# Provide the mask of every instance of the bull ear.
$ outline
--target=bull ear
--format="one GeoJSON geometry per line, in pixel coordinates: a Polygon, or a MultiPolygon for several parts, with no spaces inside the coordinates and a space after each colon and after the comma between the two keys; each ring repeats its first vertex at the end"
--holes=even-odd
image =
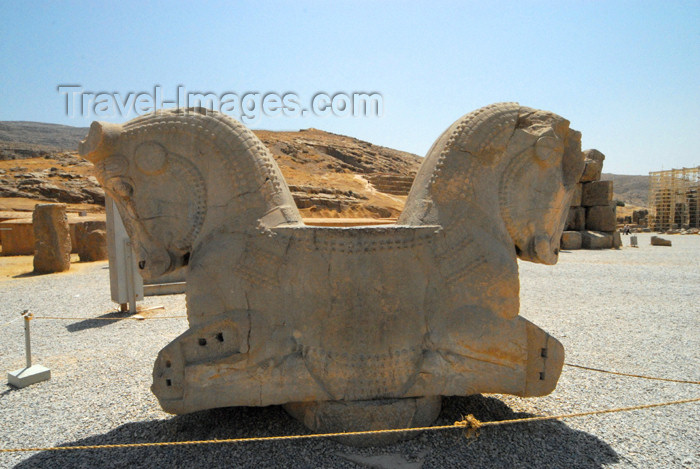
{"type": "Polygon", "coordinates": [[[119,124],[114,124],[95,121],[91,124],[89,132],[85,139],[80,142],[79,147],[79,154],[93,163],[95,163],[105,158],[111,150],[117,137],[122,132],[122,126],[119,124]]]}

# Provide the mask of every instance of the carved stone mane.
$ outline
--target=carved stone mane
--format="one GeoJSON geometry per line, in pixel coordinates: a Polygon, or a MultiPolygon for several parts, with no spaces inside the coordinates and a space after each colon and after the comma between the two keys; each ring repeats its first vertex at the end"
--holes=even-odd
{"type": "Polygon", "coordinates": [[[459,119],[435,142],[417,176],[397,226],[328,228],[305,226],[273,158],[258,139],[239,123],[219,114],[198,110],[163,111],[120,125],[94,123],[80,153],[95,163],[100,181],[116,201],[145,275],[157,275],[187,265],[187,300],[190,329],[162,350],[155,364],[153,390],[166,412],[181,413],[220,406],[285,404],[287,410],[315,431],[364,429],[366,414],[393,427],[430,423],[440,410],[440,396],[485,392],[537,396],[553,391],[563,364],[562,344],[520,316],[517,259],[554,264],[573,186],[583,168],[579,133],[570,129],[565,118],[506,102],[482,108],[459,119]]]}
{"type": "Polygon", "coordinates": [[[209,112],[202,108],[163,111],[133,120],[123,125],[94,122],[88,137],[80,146],[80,152],[96,166],[98,178],[108,193],[113,196],[130,236],[138,240],[144,249],[136,254],[145,267],[144,275],[153,277],[182,266],[182,257],[190,255],[198,240],[204,239],[213,232],[234,228],[252,230],[262,227],[303,223],[286,183],[269,151],[252,132],[240,123],[221,114],[209,112]],[[136,188],[149,193],[149,197],[132,197],[136,188]],[[166,226],[170,231],[163,236],[166,226]]]}

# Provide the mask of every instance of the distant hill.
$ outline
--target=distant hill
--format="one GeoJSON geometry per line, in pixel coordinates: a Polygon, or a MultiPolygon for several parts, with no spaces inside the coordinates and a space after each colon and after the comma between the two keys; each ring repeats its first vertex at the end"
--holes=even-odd
{"type": "MultiPolygon", "coordinates": [[[[376,145],[353,138],[312,129],[295,132],[254,131],[268,147],[277,161],[300,208],[309,216],[325,216],[342,212],[342,216],[395,216],[400,212],[414,176],[423,159],[416,155],[376,145]]],[[[88,129],[54,124],[17,121],[0,121],[0,161],[6,160],[8,165],[0,165],[4,179],[0,183],[0,196],[28,196],[52,199],[50,191],[39,184],[19,183],[25,173],[30,172],[39,179],[50,176],[39,174],[55,165],[65,166],[67,171],[75,173],[79,177],[64,188],[85,191],[80,182],[90,173],[77,169],[86,164],[74,155],[80,140],[86,136],[88,129]],[[19,165],[9,160],[41,158],[47,161],[19,165]]],[[[602,179],[614,181],[614,198],[632,206],[646,207],[649,187],[648,176],[634,176],[603,173],[602,179]]],[[[97,197],[91,193],[85,193],[82,198],[88,203],[97,197]]],[[[58,177],[51,176],[51,182],[63,188],[58,177]]],[[[89,183],[90,190],[96,189],[95,184],[89,183]]]]}
{"type": "Polygon", "coordinates": [[[600,180],[609,180],[613,181],[614,193],[614,199],[622,201],[629,205],[643,207],[647,207],[649,184],[649,177],[645,175],[618,175],[610,173],[603,173],[600,180]]]}
{"type": "MultiPolygon", "coordinates": [[[[363,217],[380,218],[395,217],[401,212],[410,186],[423,159],[416,155],[376,145],[350,137],[329,133],[314,128],[292,132],[254,131],[274,156],[303,215],[309,217],[363,217]]],[[[32,122],[0,122],[0,198],[31,198],[72,203],[99,203],[104,197],[94,178],[89,178],[92,165],[76,156],[77,145],[86,135],[89,129],[32,122]]]]}
{"type": "Polygon", "coordinates": [[[74,127],[54,124],[20,121],[0,121],[0,160],[19,159],[36,157],[59,151],[76,151],[78,143],[87,134],[88,128],[74,127]]]}

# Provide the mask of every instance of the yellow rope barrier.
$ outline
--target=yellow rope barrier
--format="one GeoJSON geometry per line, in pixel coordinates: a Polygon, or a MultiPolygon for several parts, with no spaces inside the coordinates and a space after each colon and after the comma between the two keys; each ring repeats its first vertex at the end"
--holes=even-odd
{"type": "MultiPolygon", "coordinates": [[[[469,438],[477,436],[479,429],[489,426],[497,426],[542,421],[555,420],[638,410],[689,403],[700,402],[699,398],[660,403],[593,411],[586,412],[534,417],[496,421],[482,422],[470,414],[451,425],[395,429],[358,431],[351,432],[263,437],[165,442],[94,445],[54,447],[16,448],[0,449],[0,453],[73,450],[129,448],[146,447],[233,443],[263,442],[289,440],[312,439],[335,437],[359,436],[426,431],[437,431],[460,428],[465,429],[469,438]]],[[[168,319],[187,318],[183,316],[125,317],[108,318],[82,317],[32,316],[28,319],[67,320],[135,320],[168,319]]],[[[617,372],[568,363],[564,363],[567,366],[592,371],[623,376],[671,382],[690,384],[700,384],[698,381],[680,380],[617,372]]],[[[3,325],[1,329],[24,317],[23,315],[3,325]]]]}
{"type": "Polygon", "coordinates": [[[21,319],[23,319],[24,316],[20,316],[0,326],[0,329],[3,329],[7,327],[17,321],[21,319]]]}
{"type": "Polygon", "coordinates": [[[641,375],[625,373],[611,371],[578,365],[575,364],[565,363],[566,366],[592,371],[623,376],[641,378],[645,379],[663,381],[680,383],[689,384],[693,384],[700,385],[700,381],[694,381],[663,378],[641,375]]]}
{"type": "Polygon", "coordinates": [[[479,429],[488,426],[498,426],[549,420],[554,420],[645,409],[696,402],[700,402],[700,398],[690,399],[620,408],[547,416],[534,417],[497,421],[481,422],[471,414],[453,424],[439,426],[395,429],[359,431],[351,432],[315,434],[263,437],[255,437],[224,439],[143,443],[68,446],[56,447],[14,448],[0,449],[0,453],[75,450],[129,448],[213,444],[262,442],[313,439],[334,437],[365,436],[383,434],[428,431],[437,431],[453,429],[467,429],[467,437],[476,436],[479,429]]]}
{"type": "Polygon", "coordinates": [[[61,320],[127,320],[137,320],[141,321],[143,320],[164,319],[168,319],[185,318],[188,316],[182,315],[180,316],[164,316],[142,317],[129,317],[131,316],[123,317],[108,318],[96,317],[65,317],[43,316],[35,316],[34,319],[61,320]]]}

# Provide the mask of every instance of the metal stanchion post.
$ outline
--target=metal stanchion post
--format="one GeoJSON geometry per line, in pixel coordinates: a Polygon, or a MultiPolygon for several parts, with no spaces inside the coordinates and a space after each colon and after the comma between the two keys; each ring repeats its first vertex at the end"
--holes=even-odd
{"type": "Polygon", "coordinates": [[[129,314],[136,314],[137,311],[135,282],[133,268],[133,257],[130,239],[127,237],[124,241],[125,245],[126,263],[126,273],[127,279],[126,283],[127,291],[127,295],[129,303],[129,314]]]}
{"type": "Polygon", "coordinates": [[[43,381],[50,379],[50,369],[40,365],[32,365],[31,348],[31,342],[30,325],[34,315],[25,309],[22,314],[24,319],[25,341],[26,367],[18,370],[13,371],[8,373],[8,384],[21,388],[43,381]]]}
{"type": "Polygon", "coordinates": [[[31,349],[30,322],[33,316],[27,309],[23,313],[24,318],[25,340],[26,368],[31,368],[32,364],[31,353],[31,349]]]}

